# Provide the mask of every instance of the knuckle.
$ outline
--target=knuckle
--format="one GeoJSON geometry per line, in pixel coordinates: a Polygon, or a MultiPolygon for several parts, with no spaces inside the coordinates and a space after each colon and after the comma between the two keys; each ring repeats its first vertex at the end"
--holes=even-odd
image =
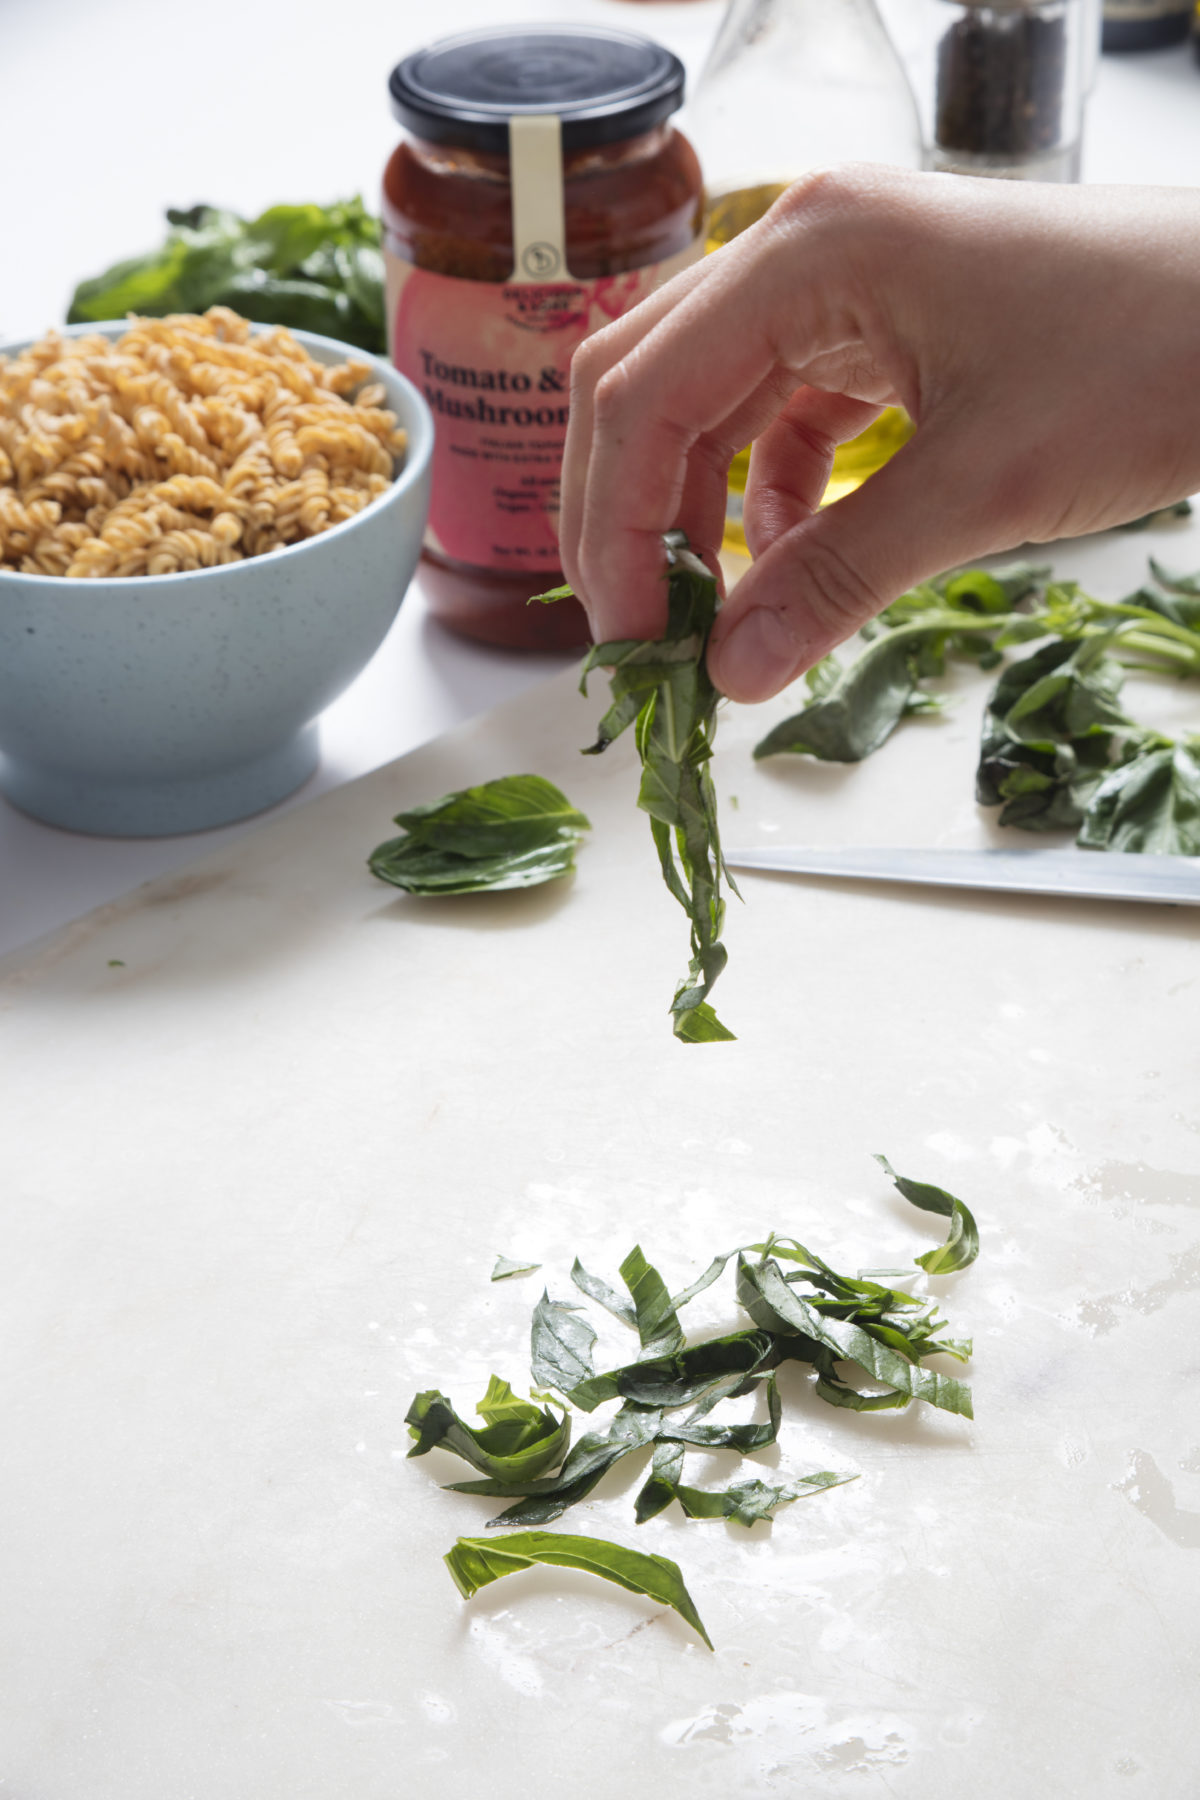
{"type": "Polygon", "coordinates": [[[923,192],[907,172],[869,163],[850,163],[811,170],[788,187],[765,218],[788,239],[802,231],[810,251],[820,245],[851,250],[881,233],[890,239],[892,222],[898,213],[910,213],[923,192]]]}
{"type": "Polygon", "coordinates": [[[804,608],[831,641],[840,642],[854,634],[866,620],[882,609],[885,599],[875,593],[870,585],[834,543],[811,542],[807,548],[804,573],[804,608]]]}
{"type": "Polygon", "coordinates": [[[606,331],[599,331],[583,341],[573,352],[570,367],[571,387],[573,392],[594,390],[612,363],[612,354],[605,342],[606,331]]]}
{"type": "Polygon", "coordinates": [[[629,395],[630,383],[627,371],[621,362],[605,369],[594,382],[593,406],[596,422],[602,428],[611,426],[620,419],[625,411],[629,395]]]}
{"type": "Polygon", "coordinates": [[[858,208],[872,191],[873,185],[868,167],[851,164],[814,168],[792,183],[776,203],[776,208],[784,218],[803,216],[807,221],[815,217],[841,214],[851,208],[858,208]]]}

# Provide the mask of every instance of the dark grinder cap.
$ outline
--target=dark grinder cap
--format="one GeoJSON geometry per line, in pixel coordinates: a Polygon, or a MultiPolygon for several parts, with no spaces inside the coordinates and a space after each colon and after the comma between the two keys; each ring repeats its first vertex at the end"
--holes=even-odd
{"type": "Polygon", "coordinates": [[[405,128],[425,140],[500,152],[508,151],[508,119],[514,115],[556,113],[562,120],[564,150],[572,152],[642,134],[671,115],[682,103],[685,71],[678,57],[650,40],[617,29],[514,27],[501,30],[482,30],[446,38],[408,56],[394,68],[388,81],[393,111],[405,128]]]}

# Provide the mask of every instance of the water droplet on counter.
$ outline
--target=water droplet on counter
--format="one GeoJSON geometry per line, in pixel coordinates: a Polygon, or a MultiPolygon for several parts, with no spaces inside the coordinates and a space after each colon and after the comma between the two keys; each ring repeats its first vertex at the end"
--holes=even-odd
{"type": "Polygon", "coordinates": [[[1078,1322],[1097,1336],[1105,1335],[1119,1324],[1122,1311],[1149,1316],[1185,1293],[1200,1290],[1200,1244],[1171,1258],[1171,1273],[1144,1288],[1129,1287],[1116,1292],[1082,1301],[1075,1310],[1078,1322]]]}
{"type": "Polygon", "coordinates": [[[772,1760],[768,1772],[774,1778],[810,1772],[866,1774],[907,1763],[912,1747],[912,1728],[895,1713],[874,1717],[839,1709],[816,1695],[782,1692],[753,1697],[740,1705],[731,1701],[714,1703],[691,1719],[677,1720],[662,1729],[659,1739],[670,1747],[684,1749],[698,1741],[757,1746],[772,1760]]]}
{"type": "Polygon", "coordinates": [[[347,1724],[355,1726],[369,1725],[387,1722],[393,1718],[395,1710],[391,1704],[379,1701],[358,1701],[326,1699],[325,1704],[347,1724]]]}
{"type": "Polygon", "coordinates": [[[734,1703],[726,1702],[710,1706],[692,1720],[675,1722],[664,1728],[661,1734],[662,1740],[674,1746],[706,1740],[729,1744],[733,1741],[735,1721],[740,1718],[742,1709],[734,1703]]]}
{"type": "Polygon", "coordinates": [[[1144,1451],[1134,1451],[1131,1456],[1129,1473],[1123,1481],[1113,1484],[1115,1491],[1124,1493],[1134,1507],[1148,1519],[1172,1542],[1185,1549],[1200,1548],[1200,1512],[1186,1511],[1179,1506],[1172,1486],[1151,1455],[1144,1451]]]}
{"type": "Polygon", "coordinates": [[[493,1618],[476,1618],[470,1625],[470,1635],[485,1662],[499,1678],[518,1693],[531,1698],[541,1697],[544,1687],[543,1677],[531,1656],[516,1649],[509,1634],[510,1615],[504,1612],[493,1618]]]}
{"type": "Polygon", "coordinates": [[[866,1774],[883,1766],[903,1764],[908,1758],[908,1749],[899,1733],[889,1732],[877,1745],[870,1745],[860,1736],[851,1736],[823,1747],[817,1758],[819,1765],[827,1769],[866,1774]]]}
{"type": "Polygon", "coordinates": [[[973,1160],[978,1154],[972,1145],[952,1131],[942,1130],[928,1136],[922,1141],[938,1155],[955,1162],[963,1162],[973,1160]]]}
{"type": "Polygon", "coordinates": [[[450,1723],[456,1718],[456,1711],[452,1704],[436,1693],[424,1692],[419,1697],[419,1702],[423,1711],[430,1720],[436,1723],[450,1723]]]}
{"type": "Polygon", "coordinates": [[[1154,1168],[1143,1162],[1110,1161],[1085,1170],[1078,1179],[1078,1185],[1093,1190],[1101,1200],[1175,1206],[1200,1207],[1200,1175],[1154,1168]]]}

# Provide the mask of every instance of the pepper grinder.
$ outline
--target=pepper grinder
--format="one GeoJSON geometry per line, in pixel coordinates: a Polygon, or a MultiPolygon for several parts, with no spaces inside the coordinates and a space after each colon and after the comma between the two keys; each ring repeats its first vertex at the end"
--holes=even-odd
{"type": "Polygon", "coordinates": [[[1094,75],[1098,30],[1095,0],[924,0],[919,58],[923,66],[917,84],[923,100],[924,167],[940,171],[1009,178],[1070,182],[1080,178],[1084,104],[1094,75]]]}

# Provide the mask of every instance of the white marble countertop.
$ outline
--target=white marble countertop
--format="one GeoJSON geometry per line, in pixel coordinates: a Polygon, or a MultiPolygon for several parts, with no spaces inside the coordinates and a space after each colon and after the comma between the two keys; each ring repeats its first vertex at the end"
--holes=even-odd
{"type": "MultiPolygon", "coordinates": [[[[0,809],[0,1040],[5,1072],[0,1265],[0,1794],[6,1800],[526,1800],[641,1800],[946,1800],[1194,1800],[1200,1504],[1194,1315],[1200,1260],[1194,1012],[1200,964],[1194,911],[746,878],[717,1004],[738,1042],[690,1050],[670,1039],[665,1009],[687,945],[634,801],[633,745],[580,759],[601,700],[580,701],[564,668],[532,708],[519,695],[567,659],[525,660],[454,641],[429,619],[417,586],[373,664],[325,718],[322,771],[295,802],[230,831],[146,844],[76,838],[0,809]],[[856,1416],[820,1405],[795,1369],[785,1370],[786,1427],[762,1466],[858,1475],[752,1532],[665,1515],[635,1529],[629,1478],[608,1481],[561,1528],[631,1542],[679,1561],[716,1647],[711,1655],[662,1609],[576,1576],[521,1576],[462,1603],[439,1559],[492,1508],[437,1487],[461,1474],[441,1453],[409,1464],[403,1413],[415,1391],[439,1384],[467,1411],[494,1370],[524,1388],[533,1282],[489,1283],[494,1256],[528,1257],[561,1300],[574,1254],[605,1278],[639,1238],[676,1288],[716,1252],[778,1228],[846,1267],[908,1264],[942,1235],[889,1192],[868,1154],[882,1148],[905,1174],[946,1184],[976,1209],[984,1248],[970,1271],[933,1283],[956,1330],[974,1335],[975,1423],[926,1412],[856,1416]],[[362,859],[401,806],[517,765],[559,778],[594,823],[575,878],[532,893],[416,903],[372,881],[362,859]]],[[[388,65],[432,29],[415,0],[211,2],[185,15],[146,0],[5,0],[0,85],[6,140],[40,146],[4,183],[0,333],[38,331],[60,313],[74,277],[157,238],[161,206],[211,197],[250,210],[276,199],[372,190],[393,136],[382,88],[388,65]]],[[[914,723],[862,769],[755,764],[749,747],[799,696],[723,715],[715,779],[745,841],[994,842],[971,794],[982,677],[965,674],[948,717],[914,723]]],[[[1102,65],[1086,159],[1091,179],[1200,180],[1200,74],[1183,51],[1102,65]]],[[[1058,570],[1108,593],[1131,588],[1152,549],[1177,566],[1200,564],[1200,518],[1177,527],[1052,547],[1058,570]]],[[[522,0],[524,16],[635,21],[699,60],[721,7],[522,0]]],[[[432,30],[495,18],[495,0],[453,0],[432,30]]],[[[698,1325],[736,1324],[716,1290],[695,1304],[698,1325]]],[[[624,1355],[615,1321],[602,1339],[605,1367],[624,1355]]],[[[691,1478],[716,1486],[730,1466],[715,1457],[691,1478]]]]}
{"type": "MultiPolygon", "coordinates": [[[[395,134],[384,91],[389,66],[432,33],[484,24],[497,18],[494,0],[449,0],[435,22],[417,0],[344,0],[335,13],[317,0],[298,0],[283,12],[258,0],[212,0],[200,15],[183,16],[144,0],[6,0],[0,20],[0,85],[6,142],[38,146],[1,175],[5,245],[0,261],[0,341],[38,334],[62,314],[75,280],[160,240],[163,208],[209,198],[251,213],[273,201],[375,191],[395,134]]],[[[323,719],[321,770],[287,808],[385,762],[541,679],[566,658],[525,658],[464,643],[428,620],[418,579],[373,664],[323,719]]],[[[98,840],[61,832],[24,817],[0,799],[0,953],[37,937],[211,846],[256,829],[255,820],[206,836],[152,841],[98,840]]],[[[1103,61],[1089,119],[1084,173],[1090,180],[1200,181],[1200,73],[1186,48],[1103,61]]],[[[718,0],[628,6],[613,0],[522,0],[517,17],[618,22],[655,34],[678,50],[695,76],[723,11],[718,0]]]]}
{"type": "MultiPolygon", "coordinates": [[[[737,1042],[690,1048],[671,1039],[666,1008],[688,941],[639,812],[630,735],[601,758],[580,757],[602,703],[563,671],[530,706],[519,699],[168,874],[0,964],[5,1184],[0,1226],[0,1792],[6,1800],[643,1800],[1012,1800],[1195,1800],[1200,1784],[1194,1717],[1200,1596],[1200,1434],[1195,1403],[1200,1184],[1194,1026],[1200,957],[1196,910],[746,876],[726,922],[730,961],[714,999],[737,1042]],[[678,1562],[715,1649],[661,1607],[573,1571],[525,1572],[463,1602],[441,1561],[457,1536],[483,1532],[498,1503],[440,1490],[470,1472],[441,1451],[410,1462],[404,1414],[416,1392],[439,1387],[465,1415],[495,1373],[527,1392],[530,1311],[541,1291],[572,1301],[571,1259],[607,1280],[637,1242],[676,1292],[731,1246],[791,1233],[841,1270],[908,1268],[944,1231],[896,1197],[869,1156],[882,1149],[901,1172],[960,1193],[980,1224],[979,1261],[928,1284],[957,1335],[973,1335],[974,1422],[929,1410],[855,1415],[820,1403],[801,1368],[783,1369],[780,1442],[739,1465],[726,1453],[691,1455],[686,1479],[703,1488],[835,1469],[858,1477],[752,1528],[632,1517],[645,1451],[554,1525],[678,1562]],[[371,879],[362,858],[392,811],[500,768],[531,767],[562,783],[594,826],[572,879],[528,892],[416,901],[371,879]],[[497,1254],[543,1265],[531,1279],[490,1284],[497,1254]]],[[[751,759],[750,746],[803,696],[723,711],[714,768],[728,835],[745,842],[995,843],[996,827],[972,799],[983,675],[960,671],[946,716],[913,722],[859,768],[751,759]]],[[[1200,532],[1198,522],[1060,547],[1058,572],[1108,592],[1129,591],[1149,551],[1194,568],[1200,532]]],[[[683,1316],[706,1335],[743,1325],[724,1280],[683,1316]]],[[[599,1369],[634,1353],[623,1327],[597,1313],[599,1369]]]]}

